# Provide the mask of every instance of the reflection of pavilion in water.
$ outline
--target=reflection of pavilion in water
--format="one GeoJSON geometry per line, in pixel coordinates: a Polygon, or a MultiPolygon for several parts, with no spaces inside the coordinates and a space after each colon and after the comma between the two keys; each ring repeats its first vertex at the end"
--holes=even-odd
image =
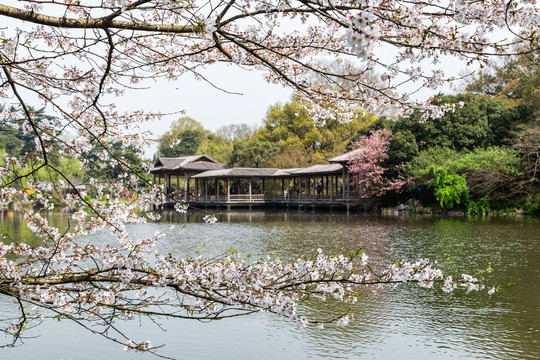
{"type": "Polygon", "coordinates": [[[182,201],[191,205],[239,207],[244,206],[296,206],[348,207],[360,200],[355,196],[347,168],[347,164],[352,153],[347,153],[327,160],[329,164],[320,164],[302,168],[279,169],[275,168],[231,168],[205,155],[197,155],[174,158],[158,158],[150,172],[154,175],[154,183],[165,186],[170,203],[182,201]]]}

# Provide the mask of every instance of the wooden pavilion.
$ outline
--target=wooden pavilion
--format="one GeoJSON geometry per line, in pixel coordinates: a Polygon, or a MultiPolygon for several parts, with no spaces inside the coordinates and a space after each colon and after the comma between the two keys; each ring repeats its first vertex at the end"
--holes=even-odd
{"type": "Polygon", "coordinates": [[[347,169],[348,159],[354,154],[348,153],[327,160],[329,164],[320,164],[302,168],[279,169],[275,168],[230,168],[206,155],[198,155],[175,158],[158,158],[151,171],[154,176],[154,183],[165,185],[171,202],[182,201],[192,204],[205,205],[247,206],[258,205],[262,206],[295,205],[305,205],[344,206],[349,207],[349,203],[356,200],[351,195],[349,176],[347,169]]]}

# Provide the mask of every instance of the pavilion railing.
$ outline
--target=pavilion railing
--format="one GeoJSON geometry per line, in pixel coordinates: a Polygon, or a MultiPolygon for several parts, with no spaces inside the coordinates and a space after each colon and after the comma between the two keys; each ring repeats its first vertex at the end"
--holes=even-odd
{"type": "MultiPolygon", "coordinates": [[[[336,194],[275,194],[269,193],[265,194],[232,194],[228,195],[224,194],[216,195],[207,195],[201,194],[197,197],[192,194],[186,201],[195,201],[223,203],[229,202],[232,203],[238,202],[238,203],[261,202],[281,202],[285,203],[290,202],[300,202],[302,203],[307,202],[322,203],[342,202],[348,199],[341,194],[342,193],[336,194]]],[[[347,200],[355,200],[352,196],[347,200]]],[[[183,196],[181,199],[184,200],[183,196]]]]}

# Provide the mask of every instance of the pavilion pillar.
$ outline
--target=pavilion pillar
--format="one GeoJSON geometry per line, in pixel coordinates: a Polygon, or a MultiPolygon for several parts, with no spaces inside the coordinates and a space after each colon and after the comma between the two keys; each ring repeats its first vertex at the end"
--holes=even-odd
{"type": "Polygon", "coordinates": [[[206,177],[204,180],[204,193],[205,201],[208,201],[208,180],[206,177]]]}
{"type": "Polygon", "coordinates": [[[250,201],[252,201],[252,178],[249,178],[248,184],[249,200],[250,201]]]}
{"type": "Polygon", "coordinates": [[[277,179],[273,178],[273,199],[275,203],[276,200],[276,180],[277,179]]]}
{"type": "MultiPolygon", "coordinates": [[[[291,197],[291,182],[289,177],[287,180],[287,196],[286,200],[290,200],[294,198],[294,197],[295,196],[291,197]]],[[[295,183],[294,182],[294,177],[293,180],[293,187],[292,185],[293,190],[292,191],[294,192],[295,183]]]]}
{"type": "MultiPolygon", "coordinates": [[[[333,185],[334,181],[333,180],[334,176],[332,174],[330,177],[330,199],[331,203],[333,200],[334,188],[334,183],[333,185]]],[[[327,188],[328,190],[328,187],[327,188]]]]}
{"type": "Polygon", "coordinates": [[[226,193],[227,197],[227,202],[230,202],[230,182],[228,176],[225,180],[226,193]]]}
{"type": "Polygon", "coordinates": [[[184,175],[184,200],[187,201],[188,199],[188,180],[186,172],[184,175]]]}
{"type": "Polygon", "coordinates": [[[186,187],[187,191],[186,192],[186,200],[189,201],[190,199],[190,176],[189,178],[186,174],[186,181],[187,185],[186,187]]]}
{"type": "Polygon", "coordinates": [[[217,178],[215,179],[216,195],[216,201],[220,200],[219,199],[219,179],[217,178]]]}
{"type": "Polygon", "coordinates": [[[351,196],[351,191],[350,176],[347,170],[346,175],[347,191],[347,200],[350,200],[351,196]]]}
{"type": "Polygon", "coordinates": [[[329,193],[329,177],[327,174],[325,184],[326,191],[325,194],[328,195],[329,193]]]}
{"type": "Polygon", "coordinates": [[[199,201],[199,185],[198,178],[196,178],[195,181],[195,189],[196,187],[195,194],[195,200],[198,201],[199,201]]]}
{"type": "Polygon", "coordinates": [[[343,167],[342,172],[342,197],[345,201],[345,191],[346,184],[345,179],[346,169],[347,168],[343,167]]]}

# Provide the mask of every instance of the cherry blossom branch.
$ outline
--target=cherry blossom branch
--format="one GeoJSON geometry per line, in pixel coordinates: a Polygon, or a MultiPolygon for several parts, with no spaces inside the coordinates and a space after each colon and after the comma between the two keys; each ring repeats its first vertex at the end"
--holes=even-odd
{"type": "MultiPolygon", "coordinates": [[[[108,16],[96,19],[88,18],[79,19],[62,17],[56,17],[37,13],[33,11],[28,11],[0,4],[0,14],[9,17],[42,25],[62,28],[85,29],[118,29],[138,31],[177,33],[201,33],[205,29],[200,25],[187,25],[181,26],[170,24],[162,24],[140,23],[122,21],[114,20],[114,16],[118,16],[117,12],[108,16]]],[[[145,3],[150,1],[142,1],[139,3],[145,3]]]]}

